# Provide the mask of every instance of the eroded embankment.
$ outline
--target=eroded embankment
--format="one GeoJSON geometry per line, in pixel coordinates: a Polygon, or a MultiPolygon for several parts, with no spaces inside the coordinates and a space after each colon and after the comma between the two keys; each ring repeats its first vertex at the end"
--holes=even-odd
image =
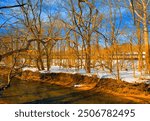
{"type": "Polygon", "coordinates": [[[59,85],[67,87],[74,87],[78,89],[87,90],[94,88],[98,83],[99,79],[95,77],[90,77],[78,74],[74,74],[60,73],[43,73],[27,71],[24,71],[21,76],[18,76],[18,78],[22,79],[20,80],[25,80],[29,81],[31,80],[35,81],[39,81],[52,84],[59,85]]]}
{"type": "Polygon", "coordinates": [[[59,85],[69,87],[74,87],[77,89],[85,90],[94,89],[97,91],[105,91],[110,93],[115,92],[113,93],[124,94],[133,94],[138,95],[142,94],[145,95],[149,95],[150,93],[150,85],[143,83],[134,83],[134,84],[122,81],[120,81],[113,79],[100,79],[94,76],[91,77],[79,74],[58,73],[42,73],[42,74],[38,72],[24,71],[20,77],[19,78],[23,80],[30,80],[46,82],[47,83],[59,85]]]}
{"type": "Polygon", "coordinates": [[[122,97],[122,96],[128,99],[136,101],[139,103],[150,103],[149,101],[150,99],[150,85],[143,83],[135,83],[133,84],[122,81],[120,81],[113,79],[100,79],[94,76],[92,77],[86,76],[79,74],[58,73],[42,73],[29,71],[25,71],[21,73],[23,74],[17,76],[18,79],[29,81],[38,81],[54,85],[59,85],[65,87],[71,87],[78,90],[91,90],[97,92],[104,93],[108,93],[114,95],[116,95],[122,97]]]}

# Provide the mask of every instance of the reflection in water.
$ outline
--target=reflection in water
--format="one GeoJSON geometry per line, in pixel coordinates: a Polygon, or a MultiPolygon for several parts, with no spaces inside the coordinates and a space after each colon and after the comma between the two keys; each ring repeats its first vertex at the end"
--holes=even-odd
{"type": "Polygon", "coordinates": [[[1,91],[0,98],[0,102],[13,103],[34,103],[38,104],[39,103],[46,104],[50,103],[54,104],[67,103],[75,103],[73,104],[79,103],[83,103],[81,104],[88,103],[98,103],[96,104],[103,103],[134,103],[134,102],[113,96],[113,99],[111,94],[97,93],[93,91],[78,91],[72,88],[60,87],[61,86],[51,85],[46,83],[36,82],[26,81],[22,81],[15,79],[11,82],[11,86],[2,92],[1,91]]]}
{"type": "Polygon", "coordinates": [[[52,98],[54,96],[70,93],[68,92],[73,92],[68,88],[63,88],[55,85],[51,85],[44,83],[37,82],[23,81],[17,80],[13,80],[11,84],[11,86],[12,87],[8,88],[2,92],[1,93],[0,100],[1,100],[12,103],[23,103],[27,102],[41,99],[46,98],[52,98]]]}

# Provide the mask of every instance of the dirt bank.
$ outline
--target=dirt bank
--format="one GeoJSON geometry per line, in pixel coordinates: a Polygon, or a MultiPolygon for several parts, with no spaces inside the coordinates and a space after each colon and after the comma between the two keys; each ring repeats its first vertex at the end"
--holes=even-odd
{"type": "Polygon", "coordinates": [[[112,92],[122,94],[133,94],[137,95],[141,94],[148,95],[150,94],[150,85],[143,83],[134,83],[134,84],[122,81],[120,81],[113,79],[100,79],[96,77],[91,77],[79,74],[75,74],[59,73],[42,73],[42,74],[38,72],[24,71],[20,77],[20,79],[25,80],[29,80],[45,82],[47,83],[59,85],[69,87],[73,87],[77,89],[84,90],[88,90],[93,89],[103,91],[112,92]]]}
{"type": "Polygon", "coordinates": [[[46,83],[57,85],[60,85],[64,87],[72,87],[77,90],[92,90],[92,91],[105,94],[105,93],[120,97],[120,98],[124,97],[123,98],[131,100],[138,103],[150,103],[150,85],[143,83],[134,83],[134,84],[122,81],[120,81],[113,79],[100,79],[94,76],[93,77],[85,76],[80,74],[76,74],[58,73],[45,73],[41,74],[37,72],[32,72],[26,71],[28,72],[23,72],[21,78],[23,79],[28,77],[29,80],[40,81],[46,83]]]}
{"type": "Polygon", "coordinates": [[[10,69],[4,66],[0,66],[0,76],[7,76],[10,69]]]}
{"type": "Polygon", "coordinates": [[[127,99],[133,100],[134,102],[141,103],[150,103],[150,85],[143,83],[133,83],[135,84],[124,82],[125,81],[120,81],[113,79],[100,79],[94,76],[92,77],[82,75],[78,74],[57,73],[42,73],[29,71],[25,71],[19,76],[16,77],[19,78],[19,79],[29,81],[39,81],[43,83],[47,83],[53,85],[59,85],[65,87],[69,87],[73,88],[77,90],[91,90],[98,93],[105,93],[120,97],[123,97],[127,99]]]}

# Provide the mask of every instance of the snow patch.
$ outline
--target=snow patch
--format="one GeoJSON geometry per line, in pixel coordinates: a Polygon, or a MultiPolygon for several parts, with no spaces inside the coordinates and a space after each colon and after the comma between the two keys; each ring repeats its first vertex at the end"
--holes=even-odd
{"type": "Polygon", "coordinates": [[[84,86],[80,84],[78,85],[74,85],[74,87],[77,87],[75,88],[80,87],[84,86]]]}
{"type": "Polygon", "coordinates": [[[25,67],[21,69],[24,71],[28,71],[26,70],[34,72],[38,71],[38,69],[33,67],[25,67]]]}
{"type": "MultiPolygon", "coordinates": [[[[91,77],[91,76],[95,75],[99,78],[109,78],[116,79],[117,75],[116,77],[117,73],[114,71],[115,72],[111,73],[107,70],[101,70],[91,69],[91,73],[89,74],[90,73],[85,73],[87,72],[83,69],[77,70],[74,68],[65,68],[57,66],[51,66],[51,67],[50,71],[46,71],[46,69],[38,72],[43,73],[64,73],[77,74],[77,73],[91,77]]],[[[125,81],[131,83],[139,83],[144,82],[148,84],[150,84],[150,75],[147,75],[141,76],[140,72],[136,71],[135,70],[135,75],[134,77],[134,72],[131,70],[127,70],[129,71],[120,71],[120,77],[122,81],[125,81]]],[[[23,71],[28,70],[35,72],[39,70],[37,68],[29,67],[25,67],[24,69],[23,67],[23,71]]],[[[80,87],[84,85],[82,85],[74,85],[74,87],[80,87]]]]}

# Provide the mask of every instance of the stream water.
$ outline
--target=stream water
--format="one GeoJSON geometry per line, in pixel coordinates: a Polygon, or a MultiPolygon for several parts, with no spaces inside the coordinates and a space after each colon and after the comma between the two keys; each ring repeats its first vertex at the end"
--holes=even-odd
{"type": "Polygon", "coordinates": [[[80,91],[76,90],[73,88],[68,88],[55,85],[51,85],[46,83],[37,82],[27,81],[22,81],[15,79],[11,81],[11,86],[5,90],[0,92],[0,102],[18,104],[23,104],[21,103],[30,104],[50,104],[48,103],[55,104],[79,104],[77,103],[84,104],[90,104],[109,103],[135,103],[129,100],[126,100],[122,98],[110,95],[111,94],[98,93],[94,91],[80,91]]]}

